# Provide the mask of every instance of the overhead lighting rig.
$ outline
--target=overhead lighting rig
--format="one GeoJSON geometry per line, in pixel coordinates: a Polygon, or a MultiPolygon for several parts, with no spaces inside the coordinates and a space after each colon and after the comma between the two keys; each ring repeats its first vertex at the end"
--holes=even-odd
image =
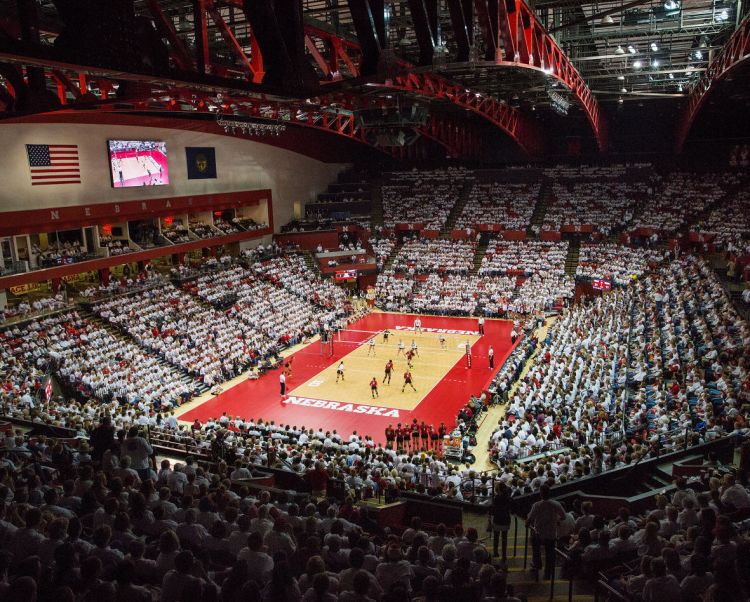
{"type": "Polygon", "coordinates": [[[278,136],[286,130],[286,125],[282,124],[271,124],[255,122],[251,122],[224,118],[222,114],[217,117],[217,124],[224,129],[224,133],[235,135],[245,135],[262,137],[271,135],[278,136]]]}

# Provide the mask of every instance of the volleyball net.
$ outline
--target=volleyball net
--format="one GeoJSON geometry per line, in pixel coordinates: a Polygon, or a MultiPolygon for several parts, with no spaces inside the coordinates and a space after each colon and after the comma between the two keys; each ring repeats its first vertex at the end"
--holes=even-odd
{"type": "Polygon", "coordinates": [[[412,348],[412,343],[416,344],[418,349],[441,351],[445,350],[455,351],[459,350],[464,351],[467,343],[471,346],[476,336],[469,337],[465,334],[417,331],[411,330],[391,330],[386,341],[383,330],[375,331],[345,329],[338,332],[333,337],[333,345],[343,345],[350,347],[363,346],[367,348],[374,347],[374,351],[385,348],[396,353],[402,345],[405,352],[412,348]]]}

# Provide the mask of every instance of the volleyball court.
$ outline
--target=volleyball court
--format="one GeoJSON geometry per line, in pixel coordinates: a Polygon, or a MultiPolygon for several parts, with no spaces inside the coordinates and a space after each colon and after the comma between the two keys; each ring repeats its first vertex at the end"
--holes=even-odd
{"type": "Polygon", "coordinates": [[[157,150],[150,150],[134,153],[130,151],[112,153],[112,162],[113,180],[115,187],[152,186],[169,184],[166,155],[157,150]]]}

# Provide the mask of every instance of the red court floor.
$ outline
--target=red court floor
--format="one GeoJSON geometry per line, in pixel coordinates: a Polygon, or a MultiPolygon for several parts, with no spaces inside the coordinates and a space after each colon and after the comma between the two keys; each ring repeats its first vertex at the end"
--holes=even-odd
{"type": "MultiPolygon", "coordinates": [[[[412,411],[377,406],[377,399],[372,400],[369,395],[363,395],[360,404],[344,404],[294,395],[294,389],[353,350],[351,344],[335,344],[333,357],[321,357],[319,342],[312,343],[294,354],[293,364],[293,377],[287,383],[287,399],[282,400],[279,389],[279,370],[273,370],[256,380],[247,380],[182,415],[184,421],[204,420],[219,416],[224,412],[231,416],[237,416],[316,429],[335,430],[346,438],[355,430],[361,435],[371,435],[376,442],[384,441],[384,431],[388,424],[409,423],[415,418],[437,427],[442,420],[449,428],[453,426],[458,411],[471,394],[479,394],[486,387],[512,350],[510,335],[513,322],[501,320],[485,320],[485,334],[472,345],[472,369],[467,368],[465,356],[458,360],[439,382],[412,411]],[[495,350],[495,370],[488,369],[487,352],[491,344],[495,350]]],[[[397,336],[396,327],[413,326],[415,314],[373,313],[351,324],[348,331],[380,331],[389,327],[397,336]]],[[[442,329],[477,332],[477,319],[431,316],[420,316],[423,329],[442,329]]],[[[394,374],[394,382],[402,382],[401,374],[394,374]]]]}

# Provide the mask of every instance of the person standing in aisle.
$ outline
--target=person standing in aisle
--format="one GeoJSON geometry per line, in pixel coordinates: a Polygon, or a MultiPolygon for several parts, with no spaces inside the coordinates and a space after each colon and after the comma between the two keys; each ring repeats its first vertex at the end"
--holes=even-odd
{"type": "Polygon", "coordinates": [[[484,317],[480,317],[478,320],[478,331],[479,335],[484,335],[484,331],[485,321],[484,317]]]}
{"type": "Polygon", "coordinates": [[[544,579],[550,579],[555,568],[556,555],[555,548],[557,536],[557,528],[559,521],[565,518],[565,511],[562,505],[557,501],[550,499],[550,487],[545,484],[540,487],[540,501],[533,504],[526,520],[526,524],[532,528],[532,538],[533,556],[532,569],[539,571],[542,567],[542,547],[545,554],[544,579]]]}
{"type": "Polygon", "coordinates": [[[490,345],[488,352],[489,368],[490,370],[494,370],[494,350],[492,346],[490,345]]]}
{"type": "Polygon", "coordinates": [[[280,390],[280,395],[282,398],[285,396],[286,388],[286,375],[283,371],[279,376],[280,390]]]}

